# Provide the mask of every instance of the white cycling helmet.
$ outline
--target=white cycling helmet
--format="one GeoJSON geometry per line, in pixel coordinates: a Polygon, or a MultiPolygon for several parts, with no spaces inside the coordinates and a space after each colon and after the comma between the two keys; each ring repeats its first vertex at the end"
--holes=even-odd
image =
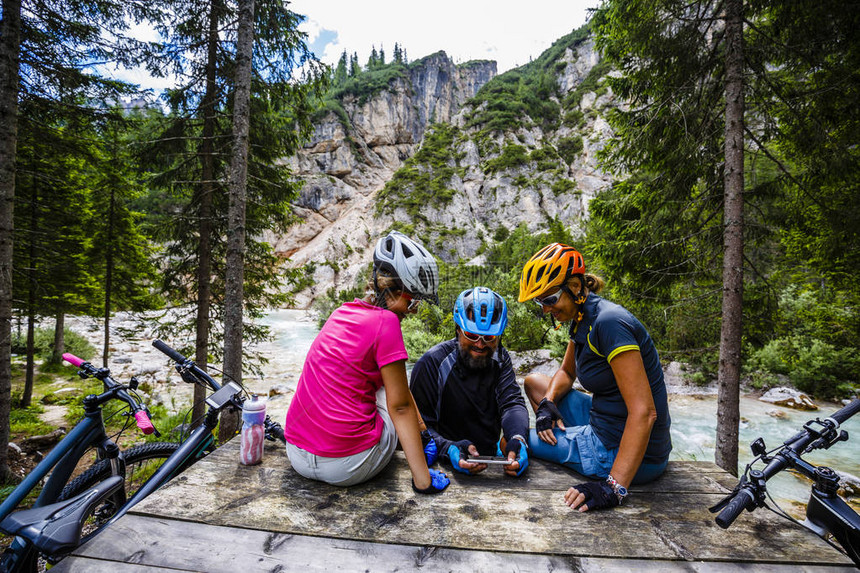
{"type": "Polygon", "coordinates": [[[405,291],[417,298],[429,300],[438,304],[438,270],[436,262],[432,255],[418,242],[397,231],[393,231],[379,240],[375,248],[373,257],[374,265],[374,285],[377,272],[382,271],[397,278],[405,291]]]}

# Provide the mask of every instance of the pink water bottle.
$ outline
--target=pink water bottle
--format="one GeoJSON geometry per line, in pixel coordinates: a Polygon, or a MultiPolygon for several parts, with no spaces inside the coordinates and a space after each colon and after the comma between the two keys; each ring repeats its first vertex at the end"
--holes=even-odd
{"type": "Polygon", "coordinates": [[[253,393],[249,399],[245,400],[242,411],[243,426],[241,431],[240,454],[240,462],[244,465],[254,465],[260,463],[262,458],[265,435],[264,423],[266,414],[266,400],[253,393]]]}

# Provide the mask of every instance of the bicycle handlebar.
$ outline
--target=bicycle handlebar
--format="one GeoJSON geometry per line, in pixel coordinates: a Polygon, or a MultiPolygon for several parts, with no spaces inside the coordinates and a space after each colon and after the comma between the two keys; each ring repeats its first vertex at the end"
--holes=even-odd
{"type": "Polygon", "coordinates": [[[216,381],[206,372],[196,365],[193,361],[171,347],[159,339],[154,339],[151,345],[160,351],[176,362],[178,367],[190,370],[193,375],[207,384],[215,391],[220,389],[221,385],[216,381]]]}
{"type": "Polygon", "coordinates": [[[842,424],[843,422],[859,412],[860,412],[860,398],[857,398],[830,416],[834,420],[839,424],[842,424]]]}
{"type": "Polygon", "coordinates": [[[64,353],[62,356],[63,360],[67,361],[76,367],[80,367],[84,364],[84,360],[70,353],[64,353]]]}
{"type": "Polygon", "coordinates": [[[764,495],[764,482],[789,466],[802,468],[810,466],[799,456],[815,449],[828,447],[836,441],[836,429],[846,420],[860,412],[860,397],[823,420],[816,419],[804,425],[804,429],[785,441],[779,451],[770,458],[761,457],[768,462],[763,470],[750,470],[751,475],[755,474],[755,484],[751,483],[743,476],[735,490],[720,502],[711,508],[712,512],[720,511],[715,521],[721,528],[726,529],[733,523],[744,509],[763,505],[763,500],[757,500],[756,491],[760,489],[760,496],[764,495]],[[819,431],[809,427],[813,423],[819,423],[824,430],[819,431]]]}
{"type": "Polygon", "coordinates": [[[114,396],[128,404],[132,412],[133,416],[140,431],[146,435],[152,434],[156,431],[144,407],[125,391],[124,387],[113,380],[108,369],[98,369],[90,363],[70,353],[63,353],[62,358],[76,367],[80,368],[85,375],[94,377],[102,381],[103,383],[114,396]]]}
{"type": "MultiPolygon", "coordinates": [[[[206,372],[201,369],[192,361],[159,339],[155,339],[152,343],[154,347],[175,361],[180,372],[189,371],[194,376],[207,384],[216,392],[223,387],[217,382],[206,372]]],[[[267,439],[278,440],[285,444],[285,439],[283,429],[281,425],[271,420],[269,416],[266,416],[264,423],[266,435],[267,439]]],[[[239,398],[231,400],[234,406],[241,408],[244,399],[239,398]]]]}
{"type": "Polygon", "coordinates": [[[189,362],[189,359],[159,339],[154,339],[151,345],[169,357],[173,360],[179,363],[184,363],[189,362]]]}
{"type": "Polygon", "coordinates": [[[755,499],[753,494],[746,487],[742,487],[734,496],[716,518],[715,521],[719,527],[726,529],[734,522],[744,509],[754,504],[755,499]]]}

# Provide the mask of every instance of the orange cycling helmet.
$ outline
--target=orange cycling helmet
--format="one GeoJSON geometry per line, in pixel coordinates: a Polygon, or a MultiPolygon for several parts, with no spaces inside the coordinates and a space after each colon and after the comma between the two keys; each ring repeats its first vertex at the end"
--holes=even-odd
{"type": "Polygon", "coordinates": [[[544,292],[554,287],[561,287],[570,276],[578,274],[582,275],[586,272],[582,255],[572,247],[559,243],[553,243],[538,251],[526,264],[523,269],[518,300],[524,302],[532,299],[544,292]]]}

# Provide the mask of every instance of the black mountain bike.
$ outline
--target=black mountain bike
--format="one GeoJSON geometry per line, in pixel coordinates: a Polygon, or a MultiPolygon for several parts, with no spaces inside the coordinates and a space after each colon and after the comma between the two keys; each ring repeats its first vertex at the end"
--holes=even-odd
{"type": "MultiPolygon", "coordinates": [[[[132,493],[126,496],[126,461],[142,459],[149,451],[148,446],[165,447],[156,443],[123,452],[106,436],[100,407],[109,400],[120,399],[128,404],[142,430],[146,432],[154,431],[143,407],[126,392],[132,388],[117,384],[106,369],[99,369],[71,355],[66,359],[82,368],[82,375],[94,375],[105,383],[106,393],[85,398],[85,417],[24,480],[0,507],[0,530],[17,537],[0,559],[0,572],[37,571],[39,556],[43,557],[50,563],[56,562],[124,515],[137,504],[177,475],[214,450],[215,442],[213,431],[217,425],[220,412],[226,408],[242,409],[245,391],[240,385],[232,381],[222,386],[190,360],[159,340],[152,344],[175,361],[177,370],[186,382],[204,385],[214,391],[205,401],[209,407],[203,422],[180,444],[166,444],[167,449],[159,453],[161,465],[132,493]],[[67,483],[78,461],[91,445],[98,446],[102,459],[77,478],[67,483]],[[11,513],[38,484],[54,468],[33,508],[11,513]],[[98,518],[91,533],[83,529],[94,516],[98,518]]],[[[265,435],[267,439],[285,441],[282,427],[266,416],[265,435]]]]}
{"type": "Polygon", "coordinates": [[[155,432],[146,409],[135,394],[136,380],[127,386],[117,383],[106,368],[97,368],[71,354],[63,354],[65,360],[80,368],[78,374],[83,378],[92,377],[102,381],[105,392],[86,396],[83,401],[84,417],[14,490],[0,507],[0,530],[16,537],[0,558],[0,571],[37,571],[39,555],[53,563],[92,535],[85,527],[96,530],[134,495],[140,484],[140,476],[147,476],[180,448],[177,443],[149,443],[122,451],[106,431],[102,407],[107,403],[116,400],[127,404],[128,426],[133,417],[142,432],[148,434],[155,432]],[[92,468],[69,483],[70,477],[91,448],[96,448],[99,460],[93,467],[101,468],[96,480],[92,468]],[[31,509],[12,512],[44,479],[44,485],[31,509]],[[77,487],[86,482],[90,484],[85,488],[77,487]]]}
{"type": "Polygon", "coordinates": [[[720,512],[716,519],[718,525],[726,530],[745,509],[750,512],[760,507],[766,507],[779,515],[799,524],[815,533],[853,560],[856,566],[860,568],[860,517],[837,493],[839,482],[838,474],[827,466],[813,466],[801,456],[817,449],[828,449],[838,442],[848,440],[848,432],[839,429],[839,425],[860,411],[860,399],[856,399],[824,420],[817,418],[806,423],[801,431],[787,440],[781,446],[768,451],[762,438],[758,438],[750,445],[755,459],[747,465],[745,472],[731,494],[709,509],[713,513],[720,512]],[[784,469],[793,469],[813,480],[804,522],[799,522],[782,511],[768,495],[766,481],[784,469]],[[752,465],[760,461],[766,465],[762,470],[752,469],[752,465]],[[831,535],[839,545],[834,544],[831,540],[831,535]],[[769,498],[773,507],[766,502],[769,498]]]}

